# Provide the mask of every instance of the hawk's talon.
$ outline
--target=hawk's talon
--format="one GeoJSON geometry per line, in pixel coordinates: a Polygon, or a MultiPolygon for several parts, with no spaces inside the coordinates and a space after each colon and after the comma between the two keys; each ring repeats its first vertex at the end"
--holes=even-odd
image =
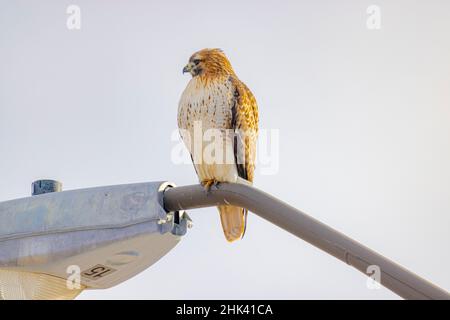
{"type": "Polygon", "coordinates": [[[208,179],[210,180],[205,180],[201,182],[201,184],[204,188],[206,192],[206,193],[210,193],[211,187],[214,186],[217,188],[217,186],[220,182],[214,179],[208,179]]]}

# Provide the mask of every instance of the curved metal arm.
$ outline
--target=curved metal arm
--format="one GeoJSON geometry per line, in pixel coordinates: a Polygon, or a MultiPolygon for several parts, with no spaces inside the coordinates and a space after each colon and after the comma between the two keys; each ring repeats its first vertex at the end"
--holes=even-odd
{"type": "Polygon", "coordinates": [[[166,210],[172,211],[214,206],[225,204],[235,205],[246,208],[254,213],[315,246],[330,254],[367,275],[367,267],[374,265],[380,268],[381,275],[380,279],[381,284],[405,299],[450,299],[449,293],[427,281],[361,244],[304,213],[268,194],[248,185],[221,183],[207,194],[200,185],[195,185],[171,188],[164,190],[164,205],[166,210]]]}

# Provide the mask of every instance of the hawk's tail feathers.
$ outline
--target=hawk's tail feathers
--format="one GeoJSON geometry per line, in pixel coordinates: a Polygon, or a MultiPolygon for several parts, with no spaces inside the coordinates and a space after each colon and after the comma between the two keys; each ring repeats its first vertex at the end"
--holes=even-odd
{"type": "Polygon", "coordinates": [[[246,227],[247,217],[247,210],[243,208],[232,206],[218,206],[222,226],[225,237],[230,242],[240,239],[244,236],[246,227]]]}

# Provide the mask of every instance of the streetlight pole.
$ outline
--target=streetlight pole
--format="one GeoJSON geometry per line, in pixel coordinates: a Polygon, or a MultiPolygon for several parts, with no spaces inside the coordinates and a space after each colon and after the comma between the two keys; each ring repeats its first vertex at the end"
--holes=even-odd
{"type": "Polygon", "coordinates": [[[436,286],[381,255],[352,239],[278,199],[249,185],[220,183],[208,193],[199,185],[168,188],[164,191],[163,199],[165,208],[168,212],[228,204],[243,207],[324,251],[352,266],[366,275],[370,266],[377,266],[380,270],[380,280],[381,284],[405,299],[450,299],[450,293],[436,286]]]}

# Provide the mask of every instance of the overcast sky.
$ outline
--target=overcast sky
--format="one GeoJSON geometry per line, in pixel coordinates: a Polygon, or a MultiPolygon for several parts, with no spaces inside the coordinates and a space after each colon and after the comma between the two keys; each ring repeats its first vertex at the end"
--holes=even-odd
{"type": "MultiPolygon", "coordinates": [[[[16,1],[0,0],[0,201],[29,195],[31,182],[41,177],[62,180],[65,190],[96,186],[162,180],[182,185],[196,183],[197,179],[191,164],[174,164],[171,154],[176,143],[173,139],[179,97],[190,78],[181,71],[192,52],[207,47],[220,47],[228,55],[239,77],[251,88],[259,104],[261,129],[278,132],[279,144],[271,159],[278,162],[278,169],[270,172],[257,169],[255,186],[280,198],[448,290],[450,286],[450,89],[450,1],[231,1],[108,1],[66,0],[16,1]],[[66,8],[73,4],[81,8],[81,29],[68,30],[66,8]],[[367,7],[377,5],[381,11],[380,29],[369,29],[367,7]]],[[[388,289],[368,290],[365,275],[250,213],[245,240],[229,244],[224,240],[217,209],[189,211],[195,225],[176,248],[151,268],[119,286],[106,290],[83,292],[79,299],[141,299],[254,298],[397,299],[388,289]]]]}

